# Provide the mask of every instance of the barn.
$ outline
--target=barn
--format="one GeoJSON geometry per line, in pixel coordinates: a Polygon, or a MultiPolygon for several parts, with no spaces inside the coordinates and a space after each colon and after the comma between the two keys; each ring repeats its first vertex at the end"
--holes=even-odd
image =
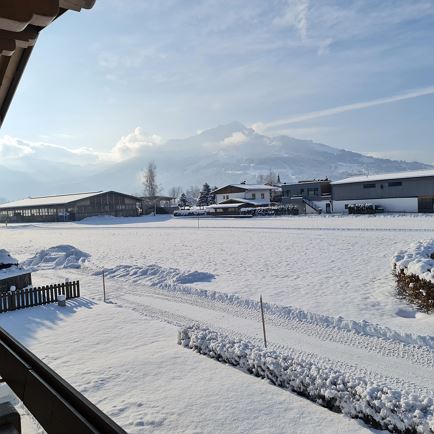
{"type": "Polygon", "coordinates": [[[32,197],[0,205],[0,222],[6,223],[39,222],[76,221],[89,217],[103,215],[107,215],[123,217],[135,217],[141,213],[141,200],[137,197],[113,191],[96,191],[98,192],[77,193],[73,194],[50,196],[32,197]]]}

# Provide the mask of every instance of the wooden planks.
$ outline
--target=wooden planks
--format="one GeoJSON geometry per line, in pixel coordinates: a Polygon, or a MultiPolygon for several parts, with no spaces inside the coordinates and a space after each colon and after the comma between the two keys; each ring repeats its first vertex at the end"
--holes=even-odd
{"type": "Polygon", "coordinates": [[[30,287],[14,291],[11,291],[0,293],[0,313],[36,306],[48,304],[57,302],[59,294],[65,295],[67,300],[80,297],[80,288],[79,281],[75,281],[58,284],[52,284],[47,286],[37,287],[30,287]]]}

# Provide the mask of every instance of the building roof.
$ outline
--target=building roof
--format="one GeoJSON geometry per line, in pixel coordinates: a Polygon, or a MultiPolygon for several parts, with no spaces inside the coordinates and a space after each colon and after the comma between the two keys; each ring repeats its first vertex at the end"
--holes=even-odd
{"type": "Polygon", "coordinates": [[[225,189],[229,187],[232,187],[244,190],[244,191],[253,190],[274,190],[276,191],[281,189],[280,187],[263,184],[246,184],[243,183],[239,184],[229,184],[223,187],[221,187],[213,191],[213,193],[217,193],[221,190],[225,189]]]}
{"type": "Polygon", "coordinates": [[[14,265],[12,267],[3,269],[0,270],[0,280],[8,279],[14,277],[20,276],[21,275],[30,273],[30,271],[14,265]]]}
{"type": "Polygon", "coordinates": [[[40,32],[43,29],[67,10],[79,11],[83,8],[89,9],[93,7],[96,0],[1,0],[0,5],[0,128],[3,122],[20,80],[40,32]]]}
{"type": "MultiPolygon", "coordinates": [[[[0,205],[0,210],[4,209],[17,208],[29,208],[33,207],[54,206],[64,205],[72,203],[80,200],[85,199],[107,193],[112,191],[96,191],[98,192],[77,193],[73,194],[57,195],[50,196],[32,197],[12,202],[6,203],[0,205]]],[[[139,200],[141,200],[133,196],[122,193],[113,192],[119,194],[139,200]]]]}
{"type": "Polygon", "coordinates": [[[390,173],[373,175],[368,175],[358,176],[352,177],[330,183],[333,185],[347,184],[365,182],[385,181],[389,180],[400,179],[419,178],[424,177],[434,177],[434,170],[421,170],[417,171],[411,171],[390,173]]]}

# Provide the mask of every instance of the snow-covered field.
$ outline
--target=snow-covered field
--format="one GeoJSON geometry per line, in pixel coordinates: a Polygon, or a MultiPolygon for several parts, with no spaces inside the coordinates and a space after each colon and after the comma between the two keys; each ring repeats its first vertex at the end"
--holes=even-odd
{"type": "Polygon", "coordinates": [[[69,302],[65,310],[53,305],[0,315],[0,325],[21,339],[39,356],[130,432],[288,432],[289,425],[294,432],[369,432],[364,424],[329,411],[240,371],[187,351],[177,345],[177,328],[195,321],[234,338],[244,338],[261,345],[261,330],[257,300],[263,294],[270,347],[301,359],[398,389],[426,396],[434,396],[434,316],[420,313],[413,307],[394,297],[394,279],[389,265],[393,255],[416,242],[434,238],[434,218],[430,216],[385,216],[332,217],[322,216],[243,219],[181,218],[152,217],[125,219],[103,218],[87,220],[79,223],[18,225],[0,229],[1,246],[26,265],[35,268],[34,284],[54,282],[67,278],[80,280],[84,299],[69,302]],[[107,295],[110,303],[102,303],[101,268],[106,270],[107,295]]]}

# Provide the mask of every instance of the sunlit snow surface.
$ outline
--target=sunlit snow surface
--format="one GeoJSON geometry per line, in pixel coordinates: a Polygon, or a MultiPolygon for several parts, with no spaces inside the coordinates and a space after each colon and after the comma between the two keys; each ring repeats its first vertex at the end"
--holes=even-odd
{"type": "Polygon", "coordinates": [[[56,282],[66,278],[79,279],[85,299],[72,302],[63,311],[53,305],[0,315],[0,324],[15,335],[130,432],[287,432],[286,426],[292,426],[295,432],[367,432],[364,425],[329,412],[264,382],[186,351],[176,345],[176,331],[179,326],[196,321],[233,336],[262,341],[256,300],[263,294],[270,342],[279,351],[291,351],[323,365],[373,376],[374,380],[429,393],[434,389],[433,352],[430,344],[434,336],[434,317],[420,313],[394,296],[394,279],[389,266],[394,254],[422,240],[434,239],[434,220],[433,216],[315,217],[256,218],[247,220],[171,218],[167,217],[127,219],[95,218],[78,223],[15,225],[0,229],[2,246],[22,262],[56,246],[70,246],[84,254],[75,256],[79,268],[64,268],[66,261],[46,260],[47,267],[35,264],[34,284],[56,282]],[[102,304],[102,271],[104,267],[109,304],[102,304]]]}

